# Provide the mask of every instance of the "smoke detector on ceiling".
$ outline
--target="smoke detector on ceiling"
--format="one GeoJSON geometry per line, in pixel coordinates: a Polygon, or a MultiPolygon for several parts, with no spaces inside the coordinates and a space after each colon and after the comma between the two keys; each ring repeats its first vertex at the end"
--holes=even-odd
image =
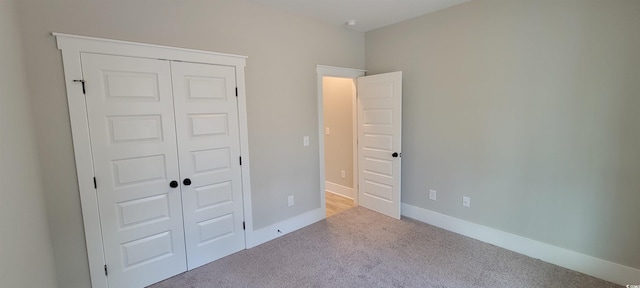
{"type": "Polygon", "coordinates": [[[356,24],[356,20],[349,20],[345,22],[345,25],[350,26],[355,26],[356,24]]]}

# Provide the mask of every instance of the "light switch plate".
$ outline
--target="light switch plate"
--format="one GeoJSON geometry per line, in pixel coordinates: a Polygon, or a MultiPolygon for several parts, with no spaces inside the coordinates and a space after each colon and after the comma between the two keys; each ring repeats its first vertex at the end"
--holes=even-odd
{"type": "Polygon", "coordinates": [[[304,136],[303,139],[303,144],[305,147],[309,146],[309,136],[304,136]]]}

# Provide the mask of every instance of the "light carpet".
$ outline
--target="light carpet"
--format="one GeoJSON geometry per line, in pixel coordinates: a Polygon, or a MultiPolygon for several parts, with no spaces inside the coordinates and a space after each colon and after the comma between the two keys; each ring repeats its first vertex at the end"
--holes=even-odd
{"type": "Polygon", "coordinates": [[[175,287],[203,288],[208,287],[430,287],[448,287],[539,287],[586,288],[621,287],[614,284],[494,246],[414,220],[406,218],[396,220],[360,207],[356,207],[339,214],[251,249],[242,251],[153,285],[152,288],[175,287]]]}

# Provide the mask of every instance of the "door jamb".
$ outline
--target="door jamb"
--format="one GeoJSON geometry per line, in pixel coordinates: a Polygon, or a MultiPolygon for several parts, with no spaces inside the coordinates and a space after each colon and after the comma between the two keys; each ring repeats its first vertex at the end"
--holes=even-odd
{"type": "Polygon", "coordinates": [[[246,56],[242,56],[181,48],[98,38],[56,33],[51,34],[56,37],[57,47],[61,50],[72,135],[77,176],[86,242],[91,282],[92,288],[108,288],[108,283],[104,268],[105,262],[102,234],[100,224],[97,194],[94,187],[92,154],[85,102],[82,86],[73,80],[83,80],[83,76],[80,55],[84,53],[90,53],[167,60],[172,60],[229,66],[235,67],[238,92],[238,114],[240,138],[240,153],[242,157],[242,180],[244,221],[246,225],[245,236],[245,248],[254,236],[251,200],[250,171],[245,81],[246,56]]]}
{"type": "MultiPolygon", "coordinates": [[[[321,65],[317,65],[316,69],[317,75],[317,86],[318,92],[317,96],[318,106],[318,129],[319,153],[320,191],[321,209],[326,212],[325,185],[325,164],[324,141],[324,118],[323,95],[323,77],[329,77],[350,78],[354,81],[353,92],[355,96],[356,92],[357,78],[365,75],[367,70],[331,66],[321,65]]],[[[357,100],[353,96],[353,112],[352,116],[355,121],[353,123],[354,130],[353,131],[354,146],[353,161],[353,177],[354,201],[357,206],[358,199],[357,146],[357,100]]]]}

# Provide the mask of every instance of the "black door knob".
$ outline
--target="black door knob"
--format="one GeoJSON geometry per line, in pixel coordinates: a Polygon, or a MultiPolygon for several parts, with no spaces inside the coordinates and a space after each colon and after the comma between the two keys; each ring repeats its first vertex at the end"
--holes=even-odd
{"type": "Polygon", "coordinates": [[[192,182],[191,181],[189,178],[185,178],[183,181],[183,184],[187,186],[191,185],[192,182]]]}
{"type": "Polygon", "coordinates": [[[400,155],[396,152],[395,151],[392,155],[392,157],[396,158],[397,157],[400,155]]]}
{"type": "Polygon", "coordinates": [[[178,187],[178,182],[174,180],[170,182],[170,186],[171,188],[175,188],[178,187]]]}

